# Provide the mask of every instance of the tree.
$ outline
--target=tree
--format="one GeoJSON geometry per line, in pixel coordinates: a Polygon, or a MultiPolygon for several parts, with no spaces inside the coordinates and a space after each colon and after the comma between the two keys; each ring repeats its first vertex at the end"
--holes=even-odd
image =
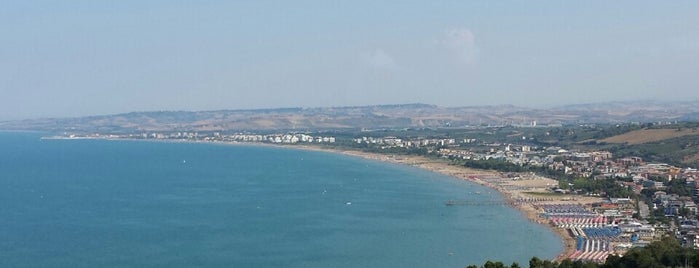
{"type": "Polygon", "coordinates": [[[573,261],[569,259],[566,259],[562,261],[561,262],[558,266],[558,268],[572,268],[576,267],[573,261]]]}
{"type": "Polygon", "coordinates": [[[484,265],[483,267],[486,268],[505,268],[504,263],[498,261],[498,262],[487,261],[484,265]]]}
{"type": "Polygon", "coordinates": [[[683,248],[677,240],[672,237],[665,237],[659,241],[655,241],[644,248],[635,248],[628,251],[623,257],[613,256],[609,256],[606,261],[601,267],[605,268],[624,267],[682,267],[686,266],[691,267],[697,267],[698,263],[697,258],[699,251],[693,249],[683,248]]]}
{"type": "Polygon", "coordinates": [[[556,262],[553,262],[549,260],[544,260],[543,263],[542,267],[547,268],[556,268],[558,266],[556,262]]]}
{"type": "Polygon", "coordinates": [[[529,267],[532,268],[542,268],[543,266],[543,261],[537,257],[532,257],[529,262],[529,267]]]}
{"type": "MultiPolygon", "coordinates": [[[[630,250],[622,257],[613,255],[609,255],[604,264],[599,264],[592,262],[588,262],[564,260],[560,263],[548,260],[543,260],[533,256],[529,262],[529,268],[630,268],[683,267],[699,267],[699,250],[682,247],[679,242],[673,237],[669,236],[654,242],[643,248],[634,248],[630,250]]],[[[507,267],[500,262],[495,262],[489,261],[482,267],[491,268],[507,267]]],[[[510,267],[515,268],[521,267],[517,263],[513,263],[510,267]]],[[[469,266],[466,268],[473,268],[477,266],[469,266]]]]}

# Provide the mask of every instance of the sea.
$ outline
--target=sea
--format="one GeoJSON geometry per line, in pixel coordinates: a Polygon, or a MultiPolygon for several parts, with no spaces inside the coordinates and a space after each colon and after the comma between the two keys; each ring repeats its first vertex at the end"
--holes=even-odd
{"type": "Polygon", "coordinates": [[[43,133],[0,132],[0,267],[463,267],[470,264],[481,265],[489,259],[526,266],[531,257],[553,258],[564,249],[560,238],[544,226],[528,221],[521,212],[509,206],[487,204],[504,198],[496,191],[476,184],[412,167],[369,160],[333,153],[264,146],[133,141],[85,140],[42,140],[43,133]],[[476,202],[469,205],[445,206],[447,200],[466,200],[476,202]]]}

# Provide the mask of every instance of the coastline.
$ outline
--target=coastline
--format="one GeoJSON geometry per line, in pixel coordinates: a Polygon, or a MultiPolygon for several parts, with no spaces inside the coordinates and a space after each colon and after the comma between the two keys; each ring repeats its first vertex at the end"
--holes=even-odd
{"type": "MultiPolygon", "coordinates": [[[[448,176],[457,179],[472,182],[495,190],[502,194],[508,204],[521,212],[523,216],[532,222],[540,224],[549,229],[561,239],[564,248],[553,260],[561,262],[577,250],[575,242],[565,229],[555,227],[539,216],[542,211],[535,205],[539,204],[554,203],[587,204],[597,201],[597,198],[582,198],[586,200],[571,199],[560,196],[556,198],[542,198],[536,194],[544,194],[552,184],[558,181],[541,177],[513,180],[505,177],[502,173],[495,171],[474,169],[455,165],[443,160],[411,155],[394,155],[365,152],[356,150],[328,148],[311,145],[283,145],[260,143],[222,142],[171,140],[154,140],[107,138],[86,138],[91,139],[118,141],[132,141],[178,143],[209,144],[231,146],[258,146],[323,152],[339,154],[371,160],[414,167],[448,176]],[[522,200],[534,200],[532,203],[522,200]]],[[[70,138],[44,137],[41,139],[64,139],[73,140],[85,138],[70,138]]]]}
{"type": "Polygon", "coordinates": [[[316,151],[341,154],[370,160],[410,166],[430,171],[458,179],[475,183],[495,190],[502,194],[508,203],[523,214],[528,220],[548,228],[561,239],[564,248],[553,260],[562,261],[576,251],[576,245],[574,240],[568,233],[566,229],[554,227],[538,215],[542,212],[535,204],[556,203],[587,204],[598,200],[594,198],[572,199],[560,196],[556,198],[542,198],[535,193],[542,193],[552,183],[557,181],[540,177],[516,181],[506,178],[500,173],[496,171],[474,169],[453,165],[446,161],[411,155],[389,155],[351,150],[332,149],[309,145],[296,145],[292,146],[277,146],[283,148],[292,148],[311,151],[316,151]],[[536,200],[531,202],[526,202],[522,200],[536,200]]]}

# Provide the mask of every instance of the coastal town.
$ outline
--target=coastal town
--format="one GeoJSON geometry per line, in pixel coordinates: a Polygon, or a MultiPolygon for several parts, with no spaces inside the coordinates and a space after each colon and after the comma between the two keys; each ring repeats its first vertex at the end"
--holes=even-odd
{"type": "MultiPolygon", "coordinates": [[[[142,139],[199,142],[274,144],[340,152],[361,157],[416,166],[488,186],[502,192],[509,204],[522,210],[530,220],[550,226],[564,239],[566,251],[557,258],[603,263],[609,255],[622,255],[632,248],[645,246],[666,236],[674,237],[685,247],[699,249],[699,221],[697,217],[699,192],[699,172],[696,168],[675,166],[665,163],[649,162],[639,156],[618,157],[606,150],[585,150],[566,148],[562,146],[541,146],[525,140],[519,143],[485,141],[475,138],[403,138],[395,136],[337,136],[295,132],[266,134],[248,133],[153,132],[124,134],[65,134],[53,138],[80,139],[142,139]]],[[[501,203],[476,204],[464,196],[464,200],[445,200],[445,205],[497,205],[501,203]]]]}
{"type": "Polygon", "coordinates": [[[699,268],[699,78],[699,1],[242,1],[9,1],[0,7],[0,93],[0,267],[156,267],[353,268],[357,267],[504,268],[699,268]]]}

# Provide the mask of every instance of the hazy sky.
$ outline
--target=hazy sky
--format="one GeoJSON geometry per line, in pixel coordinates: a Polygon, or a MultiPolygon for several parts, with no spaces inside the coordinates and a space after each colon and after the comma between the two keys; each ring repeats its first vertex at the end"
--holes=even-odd
{"type": "Polygon", "coordinates": [[[119,1],[8,1],[0,3],[0,120],[42,117],[58,117],[158,110],[192,110],[335,106],[410,103],[418,102],[448,106],[492,104],[511,104],[532,107],[621,100],[699,100],[699,1],[414,1],[119,1]]]}

